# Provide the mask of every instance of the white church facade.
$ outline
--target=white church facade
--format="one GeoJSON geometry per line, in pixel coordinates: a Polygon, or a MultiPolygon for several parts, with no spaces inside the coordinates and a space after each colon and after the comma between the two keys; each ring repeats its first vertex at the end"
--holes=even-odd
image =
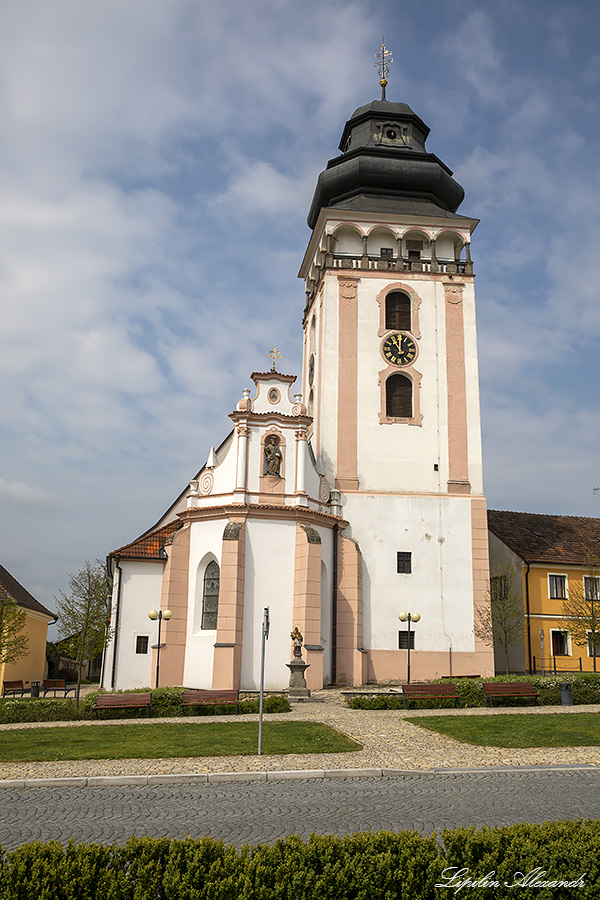
{"type": "Polygon", "coordinates": [[[405,680],[409,641],[413,681],[448,675],[493,674],[493,650],[475,638],[473,627],[478,607],[486,606],[489,577],[486,506],[483,494],[474,283],[469,241],[478,221],[456,213],[464,194],[447,167],[424,147],[429,129],[407,105],[381,100],[357,109],[345,126],[338,155],[320,175],[308,219],[312,234],[300,271],[306,287],[302,380],[274,371],[253,374],[254,391],[245,389],[232,415],[233,430],[155,526],[110,556],[114,575],[113,618],[116,635],[106,651],[103,685],[112,689],[155,686],[156,625],[147,618],[149,609],[170,610],[173,618],[161,623],[160,686],[258,689],[263,608],[269,606],[271,627],[266,656],[265,688],[284,691],[288,684],[292,629],[297,625],[304,637],[307,687],[405,680]],[[397,620],[400,611],[421,614],[409,631],[397,620]]]}

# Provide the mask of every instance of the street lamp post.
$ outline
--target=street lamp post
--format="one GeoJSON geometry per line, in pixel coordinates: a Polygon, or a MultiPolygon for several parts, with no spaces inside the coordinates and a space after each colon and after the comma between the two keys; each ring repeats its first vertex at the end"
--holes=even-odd
{"type": "Polygon", "coordinates": [[[407,649],[408,653],[407,660],[407,683],[410,684],[410,657],[411,643],[410,638],[411,634],[411,630],[410,626],[412,621],[416,623],[420,620],[421,616],[418,612],[414,613],[401,612],[398,616],[398,619],[403,622],[407,621],[407,649]]]}
{"type": "Polygon", "coordinates": [[[161,625],[162,619],[170,620],[172,616],[172,612],[169,610],[162,611],[152,610],[148,614],[149,618],[154,621],[158,619],[158,638],[156,646],[157,651],[156,674],[156,681],[155,688],[159,688],[159,676],[160,654],[161,647],[166,645],[161,643],[160,637],[161,635],[161,625]]]}

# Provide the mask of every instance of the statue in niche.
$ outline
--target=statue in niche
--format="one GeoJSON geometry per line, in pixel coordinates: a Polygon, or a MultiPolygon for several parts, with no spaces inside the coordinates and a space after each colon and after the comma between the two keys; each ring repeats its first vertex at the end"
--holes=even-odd
{"type": "Polygon", "coordinates": [[[279,445],[279,441],[277,437],[271,435],[266,442],[264,448],[266,474],[271,475],[280,476],[280,473],[282,461],[282,454],[279,445]]]}
{"type": "Polygon", "coordinates": [[[298,658],[302,656],[302,652],[303,636],[296,625],[290,635],[293,642],[293,656],[298,658]]]}

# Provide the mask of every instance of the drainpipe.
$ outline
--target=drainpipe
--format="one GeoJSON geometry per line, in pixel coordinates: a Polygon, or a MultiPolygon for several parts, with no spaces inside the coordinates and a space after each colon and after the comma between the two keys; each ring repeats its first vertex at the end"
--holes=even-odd
{"type": "Polygon", "coordinates": [[[528,651],[528,671],[531,675],[532,667],[531,636],[530,613],[529,588],[529,582],[528,580],[531,563],[526,561],[525,560],[527,566],[525,579],[526,601],[527,627],[528,651]]]}
{"type": "Polygon", "coordinates": [[[337,673],[337,592],[338,570],[338,533],[339,527],[337,523],[333,527],[333,555],[332,578],[332,629],[331,633],[332,637],[331,676],[331,681],[332,685],[336,683],[337,673]]]}
{"type": "Polygon", "coordinates": [[[120,555],[115,555],[115,568],[118,572],[118,582],[117,599],[115,619],[115,631],[113,641],[113,654],[111,680],[111,687],[113,690],[115,686],[116,676],[117,650],[119,632],[120,610],[121,604],[122,570],[119,564],[120,562],[120,555]]]}

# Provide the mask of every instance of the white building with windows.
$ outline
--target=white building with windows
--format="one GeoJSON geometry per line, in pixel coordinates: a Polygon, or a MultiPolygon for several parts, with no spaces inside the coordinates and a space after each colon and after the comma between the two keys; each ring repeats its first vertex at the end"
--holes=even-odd
{"type": "Polygon", "coordinates": [[[274,371],[253,374],[254,391],[245,390],[231,418],[234,428],[156,525],[110,557],[114,571],[113,619],[117,633],[106,655],[104,685],[116,688],[152,685],[154,633],[146,616],[150,607],[172,610],[172,619],[162,623],[161,683],[190,687],[256,689],[259,683],[260,637],[263,607],[270,607],[271,623],[265,687],[286,688],[293,626],[302,631],[309,688],[329,683],[360,683],[404,679],[409,642],[413,679],[493,672],[493,651],[473,636],[477,608],[486,605],[489,574],[486,506],[483,494],[473,265],[469,251],[476,220],[456,213],[464,194],[447,167],[424,147],[429,129],[406,104],[380,100],[357,109],[343,129],[340,151],[319,177],[308,220],[312,233],[299,274],[305,281],[304,356],[301,380],[274,371]],[[409,634],[397,619],[401,610],[422,615],[409,634]]]}

